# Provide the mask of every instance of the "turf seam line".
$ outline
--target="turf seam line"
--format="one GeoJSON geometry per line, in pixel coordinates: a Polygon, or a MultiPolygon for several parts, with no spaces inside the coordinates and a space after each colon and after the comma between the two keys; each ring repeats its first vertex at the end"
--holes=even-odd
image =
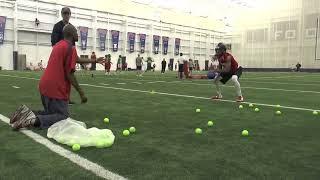
{"type": "MultiPolygon", "coordinates": [[[[23,129],[19,131],[24,134],[38,143],[43,145],[53,152],[61,156],[70,160],[70,161],[102,178],[110,180],[125,180],[127,179],[123,177],[106,169],[105,168],[78,155],[60,146],[53,143],[46,138],[45,138],[38,134],[30,130],[23,129]]],[[[0,115],[0,119],[7,124],[9,124],[9,118],[1,114],[0,115]]]]}
{"type": "MultiPolygon", "coordinates": [[[[149,91],[139,90],[123,88],[107,86],[103,86],[88,84],[79,84],[85,86],[89,86],[93,87],[110,89],[121,90],[136,92],[149,93],[151,92],[149,91]]],[[[167,95],[170,96],[183,97],[199,99],[210,100],[212,99],[207,97],[202,97],[189,95],[185,95],[168,93],[154,91],[153,94],[167,95]]],[[[281,108],[297,110],[308,111],[320,111],[320,110],[306,108],[302,108],[289,106],[281,106],[281,108]]],[[[277,107],[277,105],[268,104],[251,102],[242,102],[242,104],[251,104],[251,103],[256,105],[263,106],[273,107],[277,107]]],[[[234,103],[238,103],[238,102],[231,100],[222,99],[218,100],[214,100],[216,101],[229,102],[234,103]]]]}

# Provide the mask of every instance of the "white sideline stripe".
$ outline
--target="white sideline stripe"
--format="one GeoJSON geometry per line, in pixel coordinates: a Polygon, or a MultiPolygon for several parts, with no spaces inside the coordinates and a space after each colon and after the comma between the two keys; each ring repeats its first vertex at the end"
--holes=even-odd
{"type": "Polygon", "coordinates": [[[137,84],[141,84],[143,83],[137,82],[132,82],[131,83],[137,84]]]}
{"type": "Polygon", "coordinates": [[[109,86],[111,84],[100,83],[100,85],[104,85],[109,86]]]}
{"type": "MultiPolygon", "coordinates": [[[[300,90],[288,89],[270,88],[266,88],[260,87],[262,88],[257,87],[243,86],[241,86],[241,89],[251,89],[260,90],[277,91],[292,92],[305,93],[309,93],[320,94],[320,91],[308,91],[300,90]]],[[[208,86],[212,86],[215,84],[211,83],[195,83],[191,82],[173,81],[169,82],[161,81],[149,81],[144,83],[159,83],[157,82],[164,83],[175,83],[180,82],[179,84],[193,85],[208,86]]],[[[234,86],[223,85],[223,87],[234,88],[234,86]]],[[[146,81],[145,79],[144,81],[146,81]]],[[[209,79],[208,81],[210,81],[209,79]]]]}
{"type": "MultiPolygon", "coordinates": [[[[72,162],[85,169],[89,171],[90,171],[96,175],[105,179],[112,180],[125,180],[127,179],[123,177],[106,169],[101,166],[86,159],[62,147],[53,143],[47,139],[34,132],[30,130],[29,130],[24,129],[19,131],[21,132],[32,139],[38,143],[43,145],[47,147],[50,150],[58,154],[59,155],[68,159],[72,162]]],[[[0,114],[0,120],[6,123],[9,124],[9,118],[0,114]]]]}
{"type": "MultiPolygon", "coordinates": [[[[252,89],[261,90],[278,91],[292,92],[305,93],[311,93],[320,94],[320,91],[308,91],[296,90],[290,89],[292,90],[286,89],[266,88],[260,87],[262,88],[257,87],[243,86],[241,86],[241,89],[252,89]]],[[[211,86],[215,84],[211,83],[213,84],[205,83],[207,84],[201,83],[179,83],[182,84],[194,85],[211,86]]],[[[222,87],[234,88],[234,86],[229,86],[225,85],[222,87]]]]}
{"type": "Polygon", "coordinates": [[[13,88],[17,89],[21,88],[17,86],[12,86],[13,88]]]}
{"type": "Polygon", "coordinates": [[[125,85],[127,83],[115,83],[121,85],[125,85]]]}
{"type": "MultiPolygon", "coordinates": [[[[315,83],[315,84],[302,83],[304,84],[298,83],[291,83],[275,82],[262,82],[256,81],[244,80],[246,81],[242,81],[242,83],[253,83],[268,84],[280,84],[289,85],[304,86],[318,86],[320,85],[315,83]]],[[[316,82],[318,83],[320,82],[316,82]]]]}
{"type": "Polygon", "coordinates": [[[279,79],[284,78],[292,78],[299,77],[297,78],[304,77],[320,77],[319,75],[299,75],[297,76],[280,76],[276,77],[278,76],[270,77],[272,76],[268,77],[263,77],[249,78],[241,78],[244,79],[268,79],[281,78],[279,79]]]}
{"type": "MultiPolygon", "coordinates": [[[[100,86],[96,85],[88,84],[80,84],[84,86],[85,86],[101,88],[111,89],[129,91],[135,92],[150,93],[150,91],[139,90],[123,88],[113,87],[100,86]]],[[[154,94],[166,95],[170,96],[183,97],[199,99],[210,100],[212,99],[207,97],[202,97],[187,95],[175,94],[159,92],[154,91],[154,94]]],[[[320,111],[320,110],[311,109],[307,108],[303,108],[287,106],[281,106],[281,108],[297,110],[306,111],[320,111]]],[[[250,103],[261,106],[276,107],[278,106],[276,105],[268,104],[249,102],[241,102],[244,104],[250,104],[250,103]]],[[[219,101],[226,102],[237,103],[236,101],[230,100],[220,99],[222,100],[216,100],[219,101]]]]}
{"type": "MultiPolygon", "coordinates": [[[[149,91],[136,90],[132,89],[121,88],[113,87],[98,86],[94,85],[86,84],[80,84],[80,85],[96,87],[105,88],[114,89],[130,91],[141,92],[145,92],[149,93],[149,91]]],[[[185,95],[173,94],[167,93],[153,92],[156,94],[160,94],[174,96],[187,97],[201,99],[211,99],[206,97],[201,97],[185,95]]],[[[282,108],[298,110],[309,111],[320,111],[320,110],[311,109],[305,108],[294,107],[286,106],[281,106],[282,108]]],[[[257,103],[249,102],[244,102],[242,103],[249,104],[251,103],[262,106],[276,107],[276,105],[268,104],[257,103]]],[[[25,77],[16,76],[6,75],[5,76],[21,78],[25,78],[25,77]]],[[[220,100],[218,101],[229,102],[234,102],[236,101],[228,100],[220,100]]],[[[38,80],[40,79],[32,78],[26,78],[28,79],[33,79],[38,80]]],[[[232,87],[234,86],[229,86],[232,87]]],[[[316,92],[319,93],[320,93],[320,92],[316,92]]],[[[0,75],[1,77],[1,73],[0,75]]]]}

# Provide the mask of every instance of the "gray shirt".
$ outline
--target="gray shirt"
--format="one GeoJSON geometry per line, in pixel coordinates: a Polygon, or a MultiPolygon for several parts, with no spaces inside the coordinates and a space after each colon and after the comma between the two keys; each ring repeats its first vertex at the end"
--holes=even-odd
{"type": "Polygon", "coordinates": [[[136,60],[136,66],[142,66],[142,58],[141,57],[137,57],[136,60]]]}

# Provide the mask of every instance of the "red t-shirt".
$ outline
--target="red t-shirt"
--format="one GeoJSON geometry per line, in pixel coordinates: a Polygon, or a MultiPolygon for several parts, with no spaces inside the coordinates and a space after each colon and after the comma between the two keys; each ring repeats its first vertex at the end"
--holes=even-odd
{"type": "Polygon", "coordinates": [[[74,46],[70,49],[70,42],[65,40],[61,40],[53,47],[48,63],[47,67],[44,72],[40,80],[39,85],[39,90],[41,94],[50,98],[59,99],[68,101],[70,96],[71,84],[67,78],[67,74],[75,70],[76,61],[78,56],[76,50],[74,46]],[[66,60],[67,53],[68,53],[68,57],[66,60]],[[67,52],[68,50],[71,52],[67,52]],[[63,61],[68,60],[65,62],[63,61]]]}
{"type": "Polygon", "coordinates": [[[105,69],[110,69],[111,67],[111,61],[107,61],[106,63],[105,61],[105,69]]]}
{"type": "Polygon", "coordinates": [[[226,60],[228,56],[231,56],[231,73],[235,73],[236,72],[238,68],[238,64],[232,55],[228,53],[224,53],[223,55],[219,57],[218,62],[219,60],[219,64],[226,63],[226,60]]]}

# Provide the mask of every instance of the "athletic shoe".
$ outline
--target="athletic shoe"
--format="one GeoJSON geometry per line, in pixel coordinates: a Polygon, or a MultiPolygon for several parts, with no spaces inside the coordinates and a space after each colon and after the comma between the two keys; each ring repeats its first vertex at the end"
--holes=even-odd
{"type": "Polygon", "coordinates": [[[75,104],[75,102],[71,101],[70,100],[68,104],[71,105],[75,104]]]}
{"type": "Polygon", "coordinates": [[[31,127],[33,124],[31,123],[35,122],[36,118],[36,115],[29,109],[25,112],[21,113],[21,116],[20,117],[12,126],[13,129],[16,130],[23,128],[31,127]]]}
{"type": "Polygon", "coordinates": [[[238,96],[236,99],[237,102],[243,102],[244,100],[243,96],[238,96]]]}
{"type": "Polygon", "coordinates": [[[211,99],[216,100],[222,99],[222,96],[215,95],[217,96],[212,96],[211,99]]]}
{"type": "Polygon", "coordinates": [[[12,124],[17,121],[20,117],[21,114],[29,110],[29,108],[25,105],[20,105],[15,112],[11,115],[10,120],[10,124],[12,124]]]}

